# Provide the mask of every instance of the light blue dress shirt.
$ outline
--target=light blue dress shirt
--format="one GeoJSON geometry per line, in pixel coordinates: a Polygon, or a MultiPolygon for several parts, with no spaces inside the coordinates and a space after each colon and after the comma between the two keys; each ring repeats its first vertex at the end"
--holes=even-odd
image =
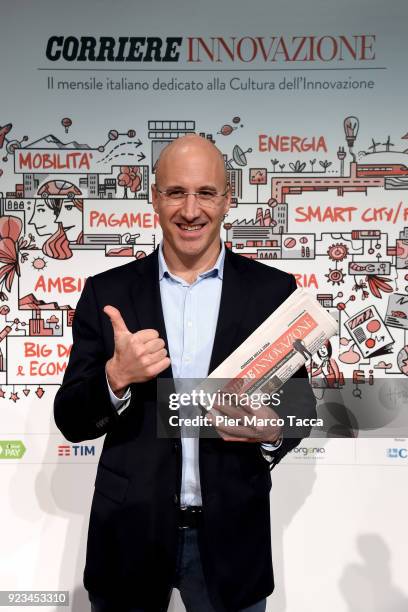
{"type": "MultiPolygon", "coordinates": [[[[191,284],[170,272],[164,258],[162,242],[160,243],[158,255],[160,294],[168,344],[168,349],[174,379],[202,379],[207,376],[211,357],[220,303],[225,255],[225,246],[221,240],[221,250],[216,262],[212,268],[198,275],[197,279],[191,284]]],[[[181,436],[182,451],[182,476],[180,501],[182,505],[202,505],[198,456],[199,448],[199,437],[185,437],[181,436]]],[[[111,402],[120,413],[130,404],[130,390],[120,399],[115,396],[109,387],[111,402]]],[[[263,445],[265,449],[276,450],[279,446],[263,445]]]]}

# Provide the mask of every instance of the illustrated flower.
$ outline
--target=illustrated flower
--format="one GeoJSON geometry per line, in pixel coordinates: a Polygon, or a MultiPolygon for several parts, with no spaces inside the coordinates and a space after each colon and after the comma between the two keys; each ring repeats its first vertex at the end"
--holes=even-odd
{"type": "Polygon", "coordinates": [[[365,277],[368,283],[368,287],[373,295],[378,298],[381,298],[382,296],[381,292],[387,293],[391,293],[393,290],[390,284],[391,279],[374,275],[365,277]]]}
{"type": "Polygon", "coordinates": [[[2,289],[4,288],[10,293],[15,276],[20,276],[20,270],[18,254],[18,241],[22,228],[22,222],[18,217],[10,216],[5,216],[0,218],[0,263],[4,264],[0,269],[0,300],[7,300],[7,296],[2,289]]]}

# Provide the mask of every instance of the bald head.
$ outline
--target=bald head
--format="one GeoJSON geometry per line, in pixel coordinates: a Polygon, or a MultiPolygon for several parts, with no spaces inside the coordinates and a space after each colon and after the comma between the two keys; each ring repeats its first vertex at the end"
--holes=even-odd
{"type": "Polygon", "coordinates": [[[226,180],[227,174],[222,154],[211,142],[197,135],[187,135],[174,141],[162,151],[156,167],[156,184],[152,184],[152,205],[158,216],[163,235],[163,253],[169,269],[177,275],[192,283],[198,273],[210,269],[214,264],[220,252],[220,231],[223,220],[231,205],[231,193],[226,180]]]}
{"type": "Polygon", "coordinates": [[[212,142],[196,134],[189,134],[175,140],[164,148],[161,152],[156,164],[156,183],[160,185],[166,174],[168,168],[175,164],[182,163],[183,158],[194,156],[192,155],[205,157],[208,162],[213,166],[216,173],[220,175],[223,183],[222,187],[225,188],[228,182],[228,176],[222,153],[212,142]]]}

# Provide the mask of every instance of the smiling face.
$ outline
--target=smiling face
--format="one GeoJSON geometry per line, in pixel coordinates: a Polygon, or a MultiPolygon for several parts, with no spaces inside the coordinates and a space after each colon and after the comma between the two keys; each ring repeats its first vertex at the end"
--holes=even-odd
{"type": "Polygon", "coordinates": [[[160,157],[156,170],[156,185],[152,185],[152,197],[154,209],[158,215],[163,234],[163,245],[166,261],[187,268],[204,269],[210,262],[214,263],[220,251],[220,229],[223,218],[230,206],[230,191],[224,196],[216,197],[216,208],[200,207],[195,196],[189,195],[179,203],[170,205],[158,191],[176,189],[185,192],[211,191],[223,194],[226,190],[226,177],[223,159],[217,148],[204,138],[194,135],[189,135],[175,141],[164,150],[160,157]]]}

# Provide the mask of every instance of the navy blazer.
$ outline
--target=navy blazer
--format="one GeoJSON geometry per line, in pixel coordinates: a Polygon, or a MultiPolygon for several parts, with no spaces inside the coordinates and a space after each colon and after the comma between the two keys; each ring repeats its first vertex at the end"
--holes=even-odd
{"type": "MultiPolygon", "coordinates": [[[[57,426],[69,441],[78,442],[106,435],[98,467],[89,525],[84,585],[90,592],[106,597],[114,597],[121,612],[130,604],[154,612],[167,609],[176,563],[178,526],[177,519],[181,481],[181,440],[157,437],[157,380],[131,385],[132,397],[129,407],[119,416],[112,406],[105,378],[105,364],[114,351],[112,326],[102,307],[109,304],[119,309],[130,332],[153,327],[168,344],[160,298],[158,272],[158,252],[157,248],[150,256],[88,278],[77,306],[73,324],[73,346],[62,385],[55,398],[54,413],[57,426]]],[[[203,522],[199,540],[204,573],[215,609],[221,612],[235,612],[256,602],[270,594],[274,587],[272,566],[269,497],[271,478],[269,465],[262,456],[259,444],[202,438],[200,442],[199,462],[203,509],[203,522]]],[[[209,371],[213,370],[255,330],[296,288],[294,276],[236,254],[226,248],[221,301],[209,371]]],[[[304,367],[298,373],[304,387],[290,407],[290,413],[303,417],[315,417],[315,401],[304,367]]],[[[285,438],[280,449],[276,451],[273,467],[300,442],[299,438],[285,438]]],[[[172,378],[170,366],[160,377],[172,378]]]]}

